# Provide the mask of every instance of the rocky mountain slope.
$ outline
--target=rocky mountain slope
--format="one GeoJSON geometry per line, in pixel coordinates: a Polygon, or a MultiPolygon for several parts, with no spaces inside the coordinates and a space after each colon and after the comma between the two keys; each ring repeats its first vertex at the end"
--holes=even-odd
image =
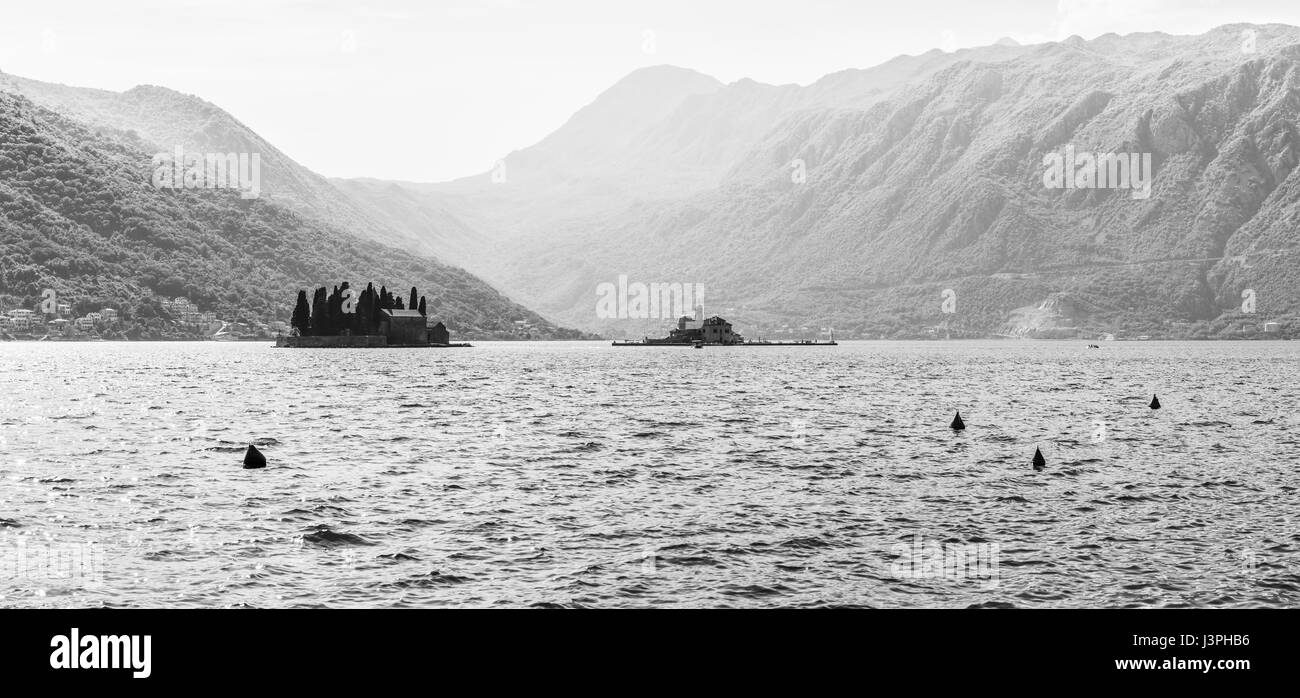
{"type": "Polygon", "coordinates": [[[1137,34],[1023,46],[1008,45],[900,58],[875,68],[837,73],[806,87],[764,85],[747,80],[719,87],[688,71],[664,67],[627,78],[653,80],[666,98],[636,122],[625,118],[636,91],[610,90],[552,139],[506,157],[507,181],[494,183],[488,174],[440,185],[341,185],[357,200],[381,201],[413,238],[435,222],[409,213],[422,207],[444,211],[465,227],[459,262],[564,322],[621,336],[665,327],[665,320],[610,321],[596,314],[596,286],[624,274],[635,281],[703,283],[710,311],[722,313],[751,335],[835,328],[838,336],[1035,335],[1017,321],[1046,303],[1064,313],[1049,329],[1071,328],[1082,335],[1233,336],[1276,320],[1287,333],[1300,311],[1295,242],[1300,182],[1294,174],[1300,151],[1300,28],[1234,25],[1196,36],[1137,34]],[[1136,199],[1130,189],[1045,187],[1045,157],[1067,151],[1148,156],[1155,170],[1150,197],[1136,199]],[[1244,292],[1258,299],[1254,314],[1241,312],[1244,292]],[[582,147],[582,133],[600,134],[599,147],[582,147]]]}

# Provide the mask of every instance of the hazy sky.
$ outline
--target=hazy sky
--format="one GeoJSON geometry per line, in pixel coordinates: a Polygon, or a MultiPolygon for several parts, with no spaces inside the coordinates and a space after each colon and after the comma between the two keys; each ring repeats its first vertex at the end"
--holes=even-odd
{"type": "Polygon", "coordinates": [[[771,83],[809,83],[834,70],[874,65],[900,54],[989,44],[1006,35],[1024,43],[1150,30],[1192,34],[1233,22],[1300,24],[1300,3],[1293,0],[889,0],[369,0],[84,0],[9,0],[0,15],[0,71],[48,81],[122,91],[140,83],[160,85],[199,96],[227,110],[298,161],[324,175],[434,181],[487,171],[497,158],[540,139],[617,80],[638,67],[665,63],[692,68],[729,82],[745,77],[771,83]]]}

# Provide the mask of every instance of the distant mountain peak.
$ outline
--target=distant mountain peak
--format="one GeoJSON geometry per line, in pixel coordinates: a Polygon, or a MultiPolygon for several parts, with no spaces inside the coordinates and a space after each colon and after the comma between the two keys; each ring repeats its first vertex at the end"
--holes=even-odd
{"type": "Polygon", "coordinates": [[[532,147],[512,153],[510,157],[515,163],[533,161],[539,157],[564,167],[595,155],[621,152],[641,130],[660,121],[692,96],[717,92],[725,87],[719,80],[694,70],[665,64],[636,69],[601,93],[589,104],[578,111],[560,128],[532,147]]]}
{"type": "Polygon", "coordinates": [[[659,65],[647,66],[635,69],[628,74],[624,79],[630,78],[634,76],[669,76],[690,77],[701,76],[712,79],[711,77],[694,69],[668,64],[657,64],[659,65]]]}
{"type": "Polygon", "coordinates": [[[635,69],[602,93],[599,99],[611,94],[619,94],[634,90],[639,91],[649,90],[657,92],[671,92],[684,91],[691,92],[710,91],[723,87],[723,82],[696,70],[665,64],[635,69]]]}
{"type": "Polygon", "coordinates": [[[121,93],[125,95],[130,94],[152,94],[161,93],[180,96],[193,96],[191,95],[186,95],[170,88],[151,84],[139,84],[121,93]]]}

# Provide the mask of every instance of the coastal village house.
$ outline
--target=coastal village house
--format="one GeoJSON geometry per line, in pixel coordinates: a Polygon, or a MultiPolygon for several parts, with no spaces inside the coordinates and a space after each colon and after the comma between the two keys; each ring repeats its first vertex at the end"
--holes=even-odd
{"type": "Polygon", "coordinates": [[[32,324],[33,311],[25,309],[15,309],[9,311],[9,328],[16,330],[26,330],[30,328],[32,324]]]}
{"type": "Polygon", "coordinates": [[[162,302],[163,307],[171,314],[178,317],[183,321],[194,323],[198,323],[198,307],[186,298],[182,297],[177,297],[172,300],[162,302]]]}
{"type": "MultiPolygon", "coordinates": [[[[122,311],[116,308],[106,307],[86,313],[83,317],[75,317],[72,303],[58,302],[53,313],[44,312],[45,305],[40,304],[34,309],[17,308],[10,310],[0,310],[0,331],[6,334],[11,333],[47,332],[54,335],[71,335],[75,329],[76,333],[89,333],[123,323],[122,311]]],[[[210,334],[219,328],[221,322],[213,312],[199,312],[197,306],[185,298],[179,297],[173,299],[163,299],[160,304],[180,323],[206,330],[210,334]]],[[[262,334],[266,334],[271,330],[267,325],[259,324],[254,328],[262,334]]],[[[287,332],[288,323],[282,323],[283,330],[287,332]]]]}

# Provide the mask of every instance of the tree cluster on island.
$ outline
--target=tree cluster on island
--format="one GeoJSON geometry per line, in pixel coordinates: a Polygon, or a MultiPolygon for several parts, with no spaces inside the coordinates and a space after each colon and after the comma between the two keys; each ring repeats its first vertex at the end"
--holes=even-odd
{"type": "Polygon", "coordinates": [[[305,289],[299,291],[291,322],[292,329],[300,336],[371,335],[378,334],[382,310],[417,310],[423,316],[427,317],[427,299],[419,295],[416,287],[411,287],[408,302],[404,304],[401,296],[393,294],[383,285],[377,291],[370,282],[358,295],[348,282],[344,282],[329,293],[326,287],[317,288],[309,305],[305,289]]]}

